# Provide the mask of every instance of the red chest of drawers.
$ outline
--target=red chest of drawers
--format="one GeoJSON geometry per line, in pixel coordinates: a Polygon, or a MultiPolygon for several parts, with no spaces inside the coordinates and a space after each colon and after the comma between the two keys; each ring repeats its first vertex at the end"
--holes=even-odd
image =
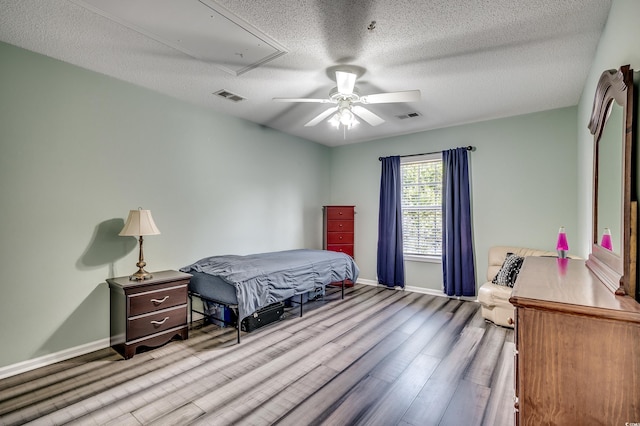
{"type": "Polygon", "coordinates": [[[354,256],[354,226],[355,206],[324,206],[323,249],[328,250],[346,253],[352,257],[354,256]]]}
{"type": "MultiPolygon", "coordinates": [[[[354,258],[354,232],[355,206],[323,206],[323,249],[333,251],[345,253],[354,258]]],[[[346,285],[354,285],[349,280],[346,285]]]]}

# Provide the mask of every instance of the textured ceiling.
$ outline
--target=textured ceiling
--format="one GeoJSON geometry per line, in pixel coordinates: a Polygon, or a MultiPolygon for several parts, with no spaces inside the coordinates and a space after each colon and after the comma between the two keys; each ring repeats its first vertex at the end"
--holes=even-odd
{"type": "MultiPolygon", "coordinates": [[[[214,0],[220,5],[279,44],[288,52],[236,77],[213,63],[197,59],[68,0],[0,0],[0,40],[30,50],[218,111],[271,127],[292,135],[334,146],[573,105],[577,104],[610,8],[610,0],[422,0],[365,1],[351,0],[214,0]],[[273,97],[327,97],[334,84],[327,69],[340,63],[361,67],[363,72],[355,84],[361,94],[418,89],[422,91],[422,101],[405,104],[380,104],[366,106],[387,121],[375,128],[364,123],[344,133],[324,122],[314,127],[303,127],[305,123],[327,108],[324,104],[299,103],[291,104],[272,102],[273,97]],[[245,101],[235,103],[212,94],[223,89],[245,97],[245,101]],[[405,119],[396,117],[417,111],[421,116],[405,119]],[[377,22],[373,31],[366,29],[372,20],[377,22]]],[[[152,15],[158,11],[141,9],[139,13],[152,15]]],[[[198,0],[163,0],[189,2],[198,0]]]]}

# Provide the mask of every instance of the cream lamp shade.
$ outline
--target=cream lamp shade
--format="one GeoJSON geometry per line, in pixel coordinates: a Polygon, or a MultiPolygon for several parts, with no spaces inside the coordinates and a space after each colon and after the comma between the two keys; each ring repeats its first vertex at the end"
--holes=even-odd
{"type": "Polygon", "coordinates": [[[129,215],[125,224],[119,235],[122,236],[135,236],[139,237],[139,262],[135,265],[139,267],[138,271],[129,277],[130,280],[140,281],[152,278],[152,274],[148,273],[144,268],[146,265],[143,254],[143,236],[148,235],[158,235],[160,232],[155,224],[150,211],[140,208],[137,210],[130,210],[129,215]]]}
{"type": "Polygon", "coordinates": [[[161,234],[160,233],[152,217],[150,210],[137,209],[139,210],[130,210],[129,215],[125,224],[119,235],[122,236],[132,236],[155,235],[161,234]]]}

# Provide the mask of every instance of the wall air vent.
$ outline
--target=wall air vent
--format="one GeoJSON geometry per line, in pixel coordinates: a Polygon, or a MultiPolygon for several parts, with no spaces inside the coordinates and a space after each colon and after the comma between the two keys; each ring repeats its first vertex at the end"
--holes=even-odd
{"type": "Polygon", "coordinates": [[[410,113],[400,115],[396,115],[397,118],[400,119],[416,118],[421,116],[423,115],[417,112],[412,112],[410,113]]]}
{"type": "Polygon", "coordinates": [[[223,89],[213,93],[214,94],[231,101],[238,102],[246,100],[247,99],[223,89]]]}

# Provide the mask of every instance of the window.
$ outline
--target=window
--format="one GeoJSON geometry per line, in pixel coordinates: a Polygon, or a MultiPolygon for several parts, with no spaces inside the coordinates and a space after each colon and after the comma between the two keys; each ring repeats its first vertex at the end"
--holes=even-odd
{"type": "Polygon", "coordinates": [[[402,196],[401,200],[403,228],[403,251],[406,256],[416,256],[420,258],[441,258],[442,248],[442,161],[440,153],[416,157],[408,157],[401,159],[402,196]]]}

